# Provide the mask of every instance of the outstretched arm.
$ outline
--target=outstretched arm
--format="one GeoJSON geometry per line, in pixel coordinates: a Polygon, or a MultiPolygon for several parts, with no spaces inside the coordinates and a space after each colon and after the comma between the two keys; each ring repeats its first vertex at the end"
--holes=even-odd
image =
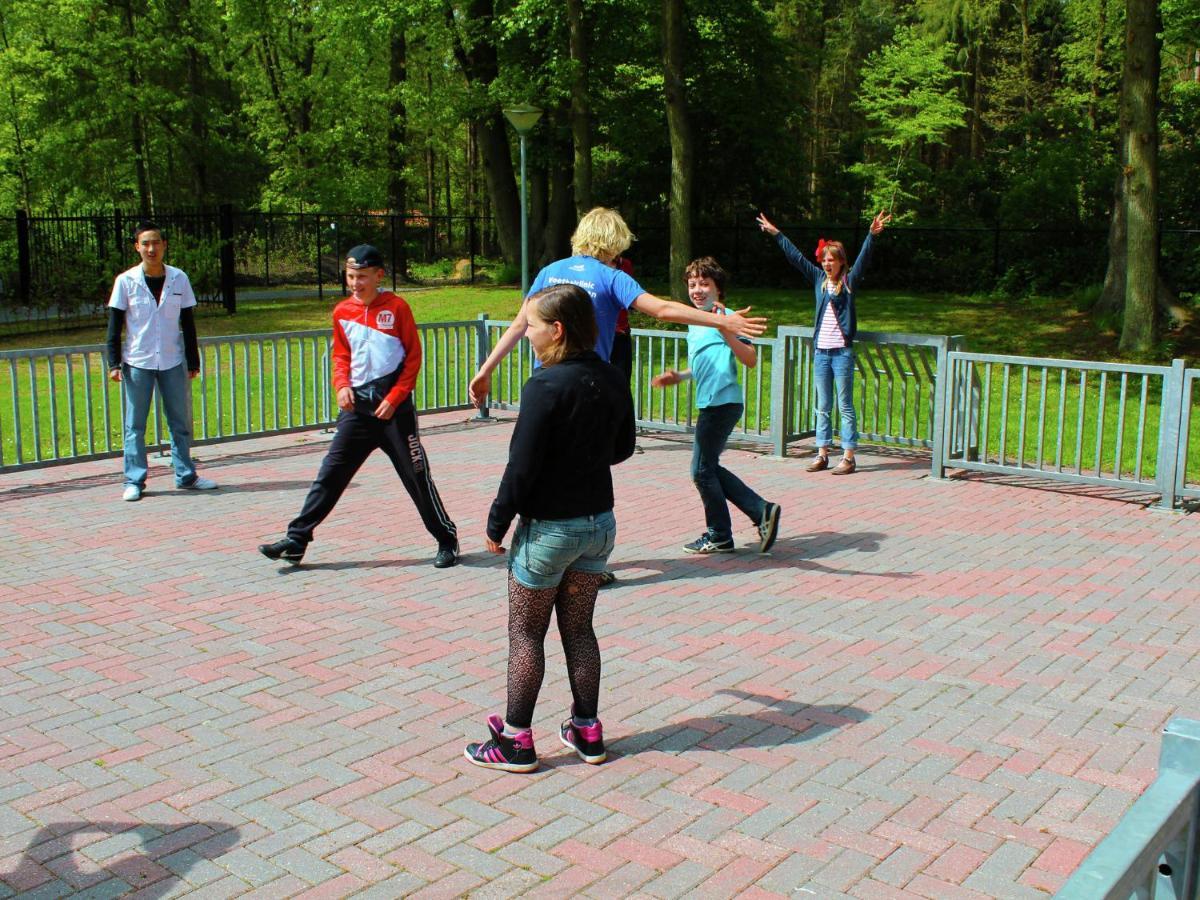
{"type": "Polygon", "coordinates": [[[528,300],[522,306],[516,317],[498,341],[496,345],[471,381],[468,390],[470,402],[480,408],[490,391],[492,373],[502,360],[520,341],[525,335],[528,325],[526,310],[528,300]]]}
{"type": "Polygon", "coordinates": [[[761,211],[756,220],[761,230],[775,238],[778,245],[791,265],[802,273],[810,283],[815,285],[823,275],[822,270],[802,254],[792,243],[761,211]]]}
{"type": "Polygon", "coordinates": [[[868,234],[864,240],[849,274],[850,283],[855,286],[863,274],[870,261],[873,251],[873,238],[881,233],[891,220],[891,215],[881,210],[873,219],[868,234]]]}
{"type": "Polygon", "coordinates": [[[674,323],[719,328],[723,333],[751,337],[759,337],[765,332],[768,319],[762,317],[749,317],[750,307],[725,315],[718,313],[705,312],[685,304],[666,301],[647,293],[643,293],[633,302],[637,310],[660,320],[674,323]]]}

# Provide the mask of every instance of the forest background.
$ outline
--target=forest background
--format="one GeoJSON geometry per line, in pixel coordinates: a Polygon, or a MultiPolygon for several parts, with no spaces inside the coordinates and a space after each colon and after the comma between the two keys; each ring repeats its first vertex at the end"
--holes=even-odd
{"type": "Polygon", "coordinates": [[[1200,281],[1200,5],[1195,0],[0,0],[0,209],[76,213],[118,209],[150,212],[231,204],[239,209],[493,216],[498,253],[510,262],[519,259],[519,198],[514,135],[500,111],[509,104],[532,103],[546,111],[529,140],[530,233],[534,266],[564,254],[577,214],[598,203],[618,207],[636,227],[669,231],[672,269],[691,253],[696,231],[749,222],[760,208],[788,230],[789,223],[862,226],[877,208],[895,209],[897,223],[942,236],[912,252],[932,291],[950,285],[964,253],[955,229],[1029,229],[1023,246],[987,286],[1011,296],[1093,290],[1097,315],[1119,318],[1124,310],[1125,272],[1116,288],[1100,292],[1100,282],[1112,277],[1113,236],[1132,170],[1123,139],[1130,133],[1128,25],[1132,15],[1149,16],[1153,38],[1154,197],[1162,241],[1164,306],[1186,314],[1200,281]],[[1109,269],[1072,265],[1061,250],[1063,234],[1109,237],[1109,269]]]}

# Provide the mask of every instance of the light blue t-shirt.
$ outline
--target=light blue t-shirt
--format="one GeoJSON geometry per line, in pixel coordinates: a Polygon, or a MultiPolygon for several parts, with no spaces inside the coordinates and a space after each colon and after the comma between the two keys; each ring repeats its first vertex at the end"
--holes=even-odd
{"type": "MultiPolygon", "coordinates": [[[[716,327],[689,325],[687,334],[689,363],[696,387],[697,407],[702,408],[742,402],[742,391],[737,379],[737,358],[716,327]]],[[[727,308],[723,314],[731,314],[727,308]]]]}
{"type": "Polygon", "coordinates": [[[578,255],[556,261],[546,266],[539,272],[530,288],[529,294],[559,284],[574,284],[584,289],[592,299],[598,326],[598,335],[594,351],[604,360],[610,361],[619,311],[630,307],[636,298],[645,291],[633,278],[624,272],[606,265],[593,257],[578,255]]]}

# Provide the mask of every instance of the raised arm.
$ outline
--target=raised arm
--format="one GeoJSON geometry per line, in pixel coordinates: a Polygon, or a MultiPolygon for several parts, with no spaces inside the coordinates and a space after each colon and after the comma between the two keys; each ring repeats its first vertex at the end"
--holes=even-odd
{"type": "Polygon", "coordinates": [[[873,252],[873,238],[881,233],[891,220],[891,215],[881,210],[874,218],[853,265],[849,273],[850,284],[856,285],[868,266],[873,252]]]}
{"type": "Polygon", "coordinates": [[[471,381],[468,390],[470,402],[480,408],[491,389],[491,374],[503,359],[520,341],[525,336],[528,325],[526,310],[528,301],[525,301],[513,321],[503,334],[487,358],[471,381]]]}
{"type": "Polygon", "coordinates": [[[761,211],[756,220],[761,230],[774,237],[778,245],[791,265],[803,274],[808,282],[815,285],[823,276],[823,272],[820,268],[801,253],[792,243],[761,211]]]}
{"type": "Polygon", "coordinates": [[[759,337],[765,332],[768,319],[764,317],[748,317],[751,306],[724,316],[720,313],[706,312],[681,303],[666,301],[647,293],[643,293],[633,302],[637,310],[660,320],[674,323],[719,328],[723,333],[751,337],[759,337]]]}

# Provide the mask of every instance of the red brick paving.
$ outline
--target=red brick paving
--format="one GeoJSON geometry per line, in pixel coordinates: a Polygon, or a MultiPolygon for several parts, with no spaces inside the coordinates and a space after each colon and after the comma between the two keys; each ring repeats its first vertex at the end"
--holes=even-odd
{"type": "MultiPolygon", "coordinates": [[[[201,449],[203,469],[223,485],[215,494],[176,493],[159,459],[143,502],[123,504],[115,460],[5,475],[0,487],[0,898],[34,890],[60,895],[81,884],[108,896],[479,896],[1038,897],[1055,890],[1154,777],[1162,725],[1174,715],[1200,716],[1200,594],[1193,577],[1200,522],[1100,490],[1043,489],[998,479],[929,480],[927,456],[864,448],[854,478],[804,474],[802,462],[731,450],[727,464],[784,509],[780,539],[770,557],[688,558],[678,547],[703,528],[682,442],[653,437],[618,471],[618,586],[602,594],[596,623],[606,661],[602,703],[611,761],[586,767],[558,744],[555,729],[570,699],[560,654],[552,638],[535,731],[543,769],[528,777],[472,769],[460,756],[464,741],[484,737],[484,715],[503,708],[506,642],[503,563],[483,552],[482,529],[513,421],[472,427],[460,412],[423,420],[434,476],[463,537],[464,564],[444,572],[430,568],[433,546],[382,455],[369,461],[298,570],[267,562],[253,548],[283,533],[319,463],[328,435],[297,435],[201,449]]],[[[738,541],[748,547],[754,533],[739,521],[738,541]]]]}

